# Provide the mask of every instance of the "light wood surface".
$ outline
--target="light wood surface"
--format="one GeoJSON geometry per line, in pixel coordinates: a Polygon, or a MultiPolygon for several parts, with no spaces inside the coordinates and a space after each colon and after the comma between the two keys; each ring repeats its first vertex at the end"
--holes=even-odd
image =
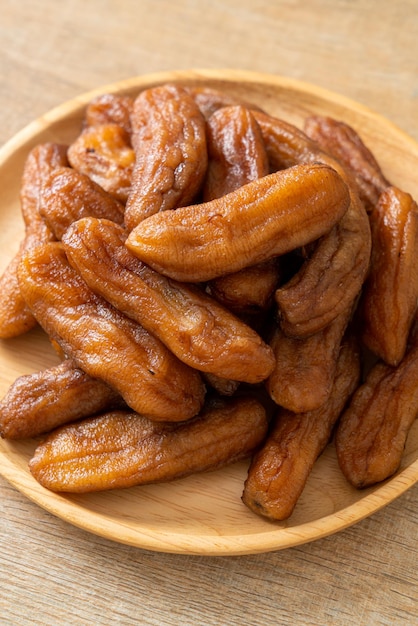
{"type": "MultiPolygon", "coordinates": [[[[163,554],[117,544],[72,526],[35,505],[2,478],[0,482],[0,512],[2,520],[0,539],[0,623],[11,624],[335,624],[417,624],[417,486],[410,489],[390,505],[354,526],[316,542],[274,553],[243,556],[218,557],[163,554]]],[[[66,2],[0,2],[0,64],[2,125],[0,129],[1,144],[30,121],[61,102],[103,84],[152,71],[196,67],[219,68],[230,67],[274,73],[308,81],[354,99],[375,110],[418,140],[417,101],[417,26],[415,2],[284,2],[272,3],[238,2],[107,2],[74,0],[66,2]]],[[[0,372],[4,381],[12,374],[0,372]]],[[[400,160],[394,166],[402,173],[400,160]]]]}

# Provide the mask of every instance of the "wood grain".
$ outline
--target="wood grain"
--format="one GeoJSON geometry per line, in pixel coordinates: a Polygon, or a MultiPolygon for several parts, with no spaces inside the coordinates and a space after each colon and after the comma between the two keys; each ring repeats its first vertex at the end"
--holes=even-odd
{"type": "MultiPolygon", "coordinates": [[[[416,486],[381,511],[350,528],[320,541],[274,553],[226,558],[160,554],[110,542],[67,524],[34,504],[0,478],[0,545],[1,621],[5,624],[238,624],[415,624],[417,601],[416,539],[418,490],[416,486]]],[[[311,82],[354,99],[379,112],[418,140],[417,99],[418,95],[417,56],[418,29],[415,0],[393,3],[371,0],[367,3],[323,0],[304,3],[291,0],[276,3],[230,0],[214,2],[131,0],[98,2],[27,0],[23,3],[2,0],[0,27],[0,101],[2,113],[0,144],[4,142],[29,122],[64,101],[99,85],[153,71],[198,67],[246,69],[274,73],[311,82]]],[[[6,376],[20,368],[17,356],[6,376]]],[[[37,363],[37,354],[31,354],[32,365],[37,363]]]]}

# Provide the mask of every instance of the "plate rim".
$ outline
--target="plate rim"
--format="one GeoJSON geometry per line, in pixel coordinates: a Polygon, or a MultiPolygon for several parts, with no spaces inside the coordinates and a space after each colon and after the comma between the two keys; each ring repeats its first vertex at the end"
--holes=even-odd
{"type": "Polygon", "coordinates": [[[82,108],[93,98],[107,92],[112,93],[129,90],[145,84],[174,81],[187,81],[194,80],[202,82],[206,79],[238,83],[248,82],[269,84],[273,83],[279,86],[314,95],[338,104],[349,109],[353,109],[390,127],[408,143],[413,151],[418,151],[418,142],[405,131],[393,122],[372,108],[347,96],[306,81],[276,74],[248,70],[223,68],[219,69],[194,68],[190,69],[154,72],[135,76],[108,83],[81,93],[53,107],[21,128],[0,147],[0,166],[10,153],[25,144],[27,140],[43,130],[45,124],[53,123],[82,108]]]}
{"type": "MultiPolygon", "coordinates": [[[[185,534],[169,532],[164,541],[165,533],[158,530],[157,537],[150,533],[140,534],[140,542],[135,532],[118,539],[111,531],[114,524],[95,511],[89,511],[90,518],[81,522],[74,513],[82,507],[64,495],[50,492],[37,483],[28,472],[26,479],[33,480],[33,488],[16,478],[13,470],[20,469],[17,463],[13,463],[13,455],[0,448],[0,474],[28,499],[55,516],[81,529],[112,541],[152,551],[205,556],[234,556],[277,551],[318,540],[341,531],[361,521],[391,503],[418,482],[418,458],[384,482],[374,487],[362,498],[342,509],[326,516],[296,526],[272,527],[271,533],[264,531],[243,536],[218,535],[202,547],[202,537],[188,535],[186,542],[181,541],[185,534]],[[177,544],[167,540],[177,536],[177,544]],[[61,509],[56,506],[57,499],[61,505],[61,509]]],[[[372,118],[376,122],[392,129],[410,148],[418,159],[418,142],[395,124],[372,109],[348,97],[305,81],[274,74],[235,69],[206,69],[196,68],[192,69],[148,73],[105,84],[82,93],[54,107],[25,126],[0,147],[0,168],[20,150],[29,143],[36,143],[36,138],[47,127],[81,111],[92,98],[105,92],[120,93],[163,82],[219,80],[232,83],[242,83],[273,84],[279,87],[310,94],[372,118]]]]}
{"type": "Polygon", "coordinates": [[[346,507],[329,515],[295,526],[285,526],[278,528],[272,523],[271,533],[264,531],[243,536],[208,536],[202,545],[202,537],[189,535],[174,532],[140,533],[131,530],[121,538],[116,538],[112,530],[117,524],[94,511],[89,511],[90,518],[81,522],[77,516],[77,510],[86,510],[79,504],[71,500],[71,495],[53,493],[41,486],[29,474],[25,477],[34,483],[32,490],[14,476],[15,465],[11,459],[4,451],[0,450],[0,461],[5,459],[9,471],[0,469],[0,474],[23,495],[29,500],[58,518],[80,529],[114,542],[156,552],[206,556],[238,556],[278,551],[316,541],[338,533],[356,524],[389,505],[418,482],[418,459],[399,472],[379,485],[369,489],[367,495],[346,507]],[[277,536],[282,537],[282,542],[277,546],[277,536]],[[337,519],[337,524],[329,525],[337,519]],[[359,515],[357,509],[363,510],[359,515]],[[178,541],[173,541],[173,535],[178,541]]]}

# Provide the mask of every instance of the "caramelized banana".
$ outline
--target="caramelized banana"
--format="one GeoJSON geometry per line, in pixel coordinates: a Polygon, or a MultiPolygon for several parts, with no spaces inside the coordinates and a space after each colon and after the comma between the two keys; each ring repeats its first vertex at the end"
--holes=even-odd
{"type": "Polygon", "coordinates": [[[131,138],[124,128],[113,123],[87,127],[70,146],[68,152],[68,159],[73,168],[86,175],[116,199],[125,203],[130,193],[133,169],[135,161],[135,154],[131,146],[131,138]]]}
{"type": "Polygon", "coordinates": [[[274,296],[279,309],[280,321],[283,331],[290,336],[301,338],[320,332],[346,311],[357,298],[365,279],[366,260],[370,259],[370,228],[364,208],[358,203],[351,202],[348,211],[329,233],[318,241],[311,255],[296,274],[285,284],[276,290],[274,296]]]}
{"type": "Polygon", "coordinates": [[[399,468],[409,430],[418,415],[418,271],[415,266],[418,237],[418,208],[411,196],[390,185],[376,159],[353,128],[330,118],[311,115],[302,131],[240,99],[214,89],[168,84],[145,90],[135,99],[106,93],[88,103],[81,136],[69,147],[46,143],[31,152],[25,165],[21,199],[26,238],[0,281],[0,338],[16,336],[39,322],[64,362],[53,368],[18,378],[0,403],[0,435],[11,440],[51,433],[36,450],[29,469],[42,486],[55,491],[82,493],[172,480],[253,455],[242,497],[253,512],[275,521],[291,516],[315,462],[328,443],[336,424],[336,452],[343,474],[354,487],[363,488],[390,477],[399,468]],[[355,310],[363,344],[380,359],[376,365],[365,364],[365,382],[360,384],[360,357],[357,344],[343,336],[355,310]],[[271,346],[262,339],[271,329],[272,300],[279,307],[271,346]],[[248,397],[236,392],[240,384],[263,384],[248,397]],[[276,412],[269,426],[266,414],[276,403],[276,412]]]}
{"type": "Polygon", "coordinates": [[[133,128],[132,141],[135,149],[136,161],[133,175],[132,190],[127,203],[125,219],[126,227],[131,230],[147,217],[155,213],[187,205],[192,202],[202,186],[207,166],[207,155],[205,121],[193,99],[186,90],[179,86],[169,84],[142,91],[135,100],[131,119],[133,128]]]}
{"type": "MultiPolygon", "coordinates": [[[[25,251],[29,240],[27,236],[20,246],[17,252],[6,267],[0,279],[0,339],[6,339],[18,336],[32,329],[37,324],[36,320],[27,306],[21,292],[17,273],[21,258],[25,251]]],[[[34,241],[38,242],[37,236],[34,241]]]]}
{"type": "Polygon", "coordinates": [[[418,414],[418,344],[416,330],[413,344],[397,367],[393,367],[381,362],[377,363],[370,371],[365,381],[356,391],[349,406],[343,414],[337,428],[335,442],[338,461],[344,476],[355,488],[364,488],[375,484],[388,478],[398,470],[401,462],[406,440],[410,429],[418,414]]]}
{"type": "Polygon", "coordinates": [[[140,326],[120,313],[104,300],[93,293],[74,269],[70,268],[61,243],[50,243],[25,255],[19,268],[19,276],[22,292],[28,305],[47,334],[60,345],[65,354],[76,361],[77,365],[93,378],[100,379],[119,392],[129,407],[156,420],[183,420],[198,414],[204,398],[204,386],[198,373],[181,362],[157,339],[140,326]]]}
{"type": "Polygon", "coordinates": [[[305,486],[314,464],[328,443],[334,426],[347,401],[358,384],[360,372],[360,364],[358,351],[352,343],[344,342],[338,360],[336,374],[329,400],[318,409],[303,413],[294,413],[285,409],[280,410],[262,448],[253,458],[244,487],[242,498],[244,503],[254,512],[273,520],[283,520],[290,517],[305,486]]]}
{"type": "Polygon", "coordinates": [[[328,231],[341,219],[350,204],[347,186],[339,175],[327,165],[309,164],[292,167],[251,182],[226,196],[209,202],[153,215],[139,224],[129,235],[126,244],[135,255],[154,269],[172,278],[186,282],[205,281],[270,259],[316,239],[328,231]]]}
{"type": "Polygon", "coordinates": [[[274,258],[264,262],[248,267],[236,272],[222,276],[208,283],[207,288],[210,294],[218,301],[229,309],[237,314],[247,314],[249,315],[265,311],[269,308],[273,301],[275,292],[280,279],[280,264],[278,259],[274,258]]]}
{"type": "Polygon", "coordinates": [[[269,163],[260,129],[251,111],[241,106],[233,106],[220,109],[211,116],[207,123],[208,160],[208,167],[203,192],[203,200],[208,201],[221,197],[237,189],[247,183],[269,174],[269,163]]]}
{"type": "Polygon", "coordinates": [[[139,414],[123,412],[114,412],[74,424],[65,426],[51,434],[46,440],[38,446],[30,463],[30,471],[43,486],[53,491],[64,492],[89,492],[169,481],[198,472],[213,470],[249,456],[262,441],[266,433],[267,425],[265,410],[259,402],[250,398],[241,398],[219,402],[205,409],[197,418],[182,423],[172,424],[154,423],[139,414]]]}
{"type": "Polygon", "coordinates": [[[68,164],[66,155],[67,151],[66,146],[51,143],[37,145],[29,154],[26,160],[23,173],[20,197],[22,214],[25,225],[25,236],[15,256],[9,263],[0,279],[0,338],[10,338],[25,333],[36,325],[36,321],[26,304],[20,291],[17,271],[21,258],[25,251],[54,239],[52,232],[46,225],[39,212],[43,182],[55,168],[68,164]]]}
{"type": "MultiPolygon", "coordinates": [[[[221,197],[269,173],[269,164],[260,129],[251,112],[243,106],[230,106],[217,110],[208,121],[208,148],[209,164],[203,194],[203,200],[208,201],[221,197]]],[[[274,259],[213,280],[208,285],[211,294],[219,301],[237,313],[251,313],[267,309],[271,302],[274,291],[279,281],[279,263],[274,259]]]]}
{"type": "Polygon", "coordinates": [[[257,110],[261,111],[262,110],[253,103],[249,103],[245,98],[238,98],[216,89],[204,86],[197,86],[193,87],[186,87],[186,89],[192,96],[206,120],[209,120],[212,115],[221,108],[231,106],[242,106],[248,109],[257,110]]]}
{"type": "Polygon", "coordinates": [[[68,147],[64,145],[52,143],[45,143],[37,146],[30,151],[25,163],[22,178],[22,182],[20,194],[21,210],[24,221],[27,228],[31,228],[36,222],[42,222],[39,211],[40,210],[41,196],[44,182],[49,176],[51,172],[57,168],[68,165],[67,153],[68,147]]]}
{"type": "Polygon", "coordinates": [[[295,336],[304,336],[317,332],[328,324],[352,303],[359,293],[368,271],[371,251],[371,239],[370,226],[367,214],[358,194],[351,174],[334,158],[323,150],[304,133],[292,125],[263,113],[253,112],[262,132],[271,167],[275,169],[287,168],[298,163],[324,163],[336,170],[347,184],[350,195],[350,207],[333,230],[321,240],[317,254],[305,264],[300,275],[294,278],[289,285],[285,285],[277,295],[281,315],[286,327],[286,332],[295,336]]]}
{"type": "Polygon", "coordinates": [[[19,377],[11,386],[0,404],[0,436],[7,439],[18,439],[36,437],[66,423],[89,417],[113,408],[120,407],[124,404],[119,395],[104,383],[89,376],[79,369],[73,360],[68,359],[58,365],[43,371],[19,377]]]}
{"type": "Polygon", "coordinates": [[[306,338],[295,338],[287,336],[279,326],[275,329],[271,343],[276,359],[276,365],[266,384],[270,396],[276,404],[296,413],[312,411],[322,406],[327,400],[331,392],[341,345],[341,341],[352,313],[352,307],[342,313],[326,327],[317,333],[306,338]]]}
{"type": "Polygon", "coordinates": [[[125,231],[110,221],[87,218],[73,224],[64,236],[63,241],[69,260],[93,291],[103,297],[115,307],[140,324],[159,339],[180,359],[194,368],[226,378],[254,383],[259,382],[268,376],[275,364],[271,350],[263,341],[258,334],[197,287],[183,284],[168,279],[154,271],[137,259],[124,245],[125,231]]]}
{"type": "Polygon", "coordinates": [[[356,182],[360,197],[368,210],[372,209],[378,201],[380,195],[390,184],[383,174],[381,169],[373,154],[364,143],[356,131],[346,123],[322,116],[310,116],[305,121],[304,129],[307,135],[320,145],[322,149],[336,158],[350,171],[356,182]]]}
{"type": "Polygon", "coordinates": [[[46,180],[43,186],[42,197],[40,205],[40,212],[57,239],[61,239],[64,233],[73,222],[86,216],[91,216],[108,219],[122,225],[124,216],[124,205],[114,198],[87,176],[71,168],[62,167],[54,170],[46,180]]]}
{"type": "Polygon", "coordinates": [[[114,94],[101,94],[90,101],[86,108],[85,121],[85,126],[96,126],[106,124],[116,124],[124,129],[130,135],[132,131],[131,116],[133,109],[133,99],[129,96],[125,96],[114,94]]]}
{"type": "Polygon", "coordinates": [[[408,193],[403,192],[395,187],[388,187],[382,194],[370,216],[373,244],[370,271],[364,289],[361,303],[362,339],[366,346],[385,362],[391,365],[397,365],[404,356],[410,327],[417,307],[418,297],[418,208],[416,203],[408,193]]]}

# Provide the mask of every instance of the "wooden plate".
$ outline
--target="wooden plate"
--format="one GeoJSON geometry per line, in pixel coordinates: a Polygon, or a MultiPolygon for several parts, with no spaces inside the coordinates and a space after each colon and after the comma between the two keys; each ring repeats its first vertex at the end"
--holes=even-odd
{"type": "MultiPolygon", "coordinates": [[[[236,555],[278,550],[318,539],[350,526],[386,505],[418,481],[418,422],[409,435],[401,467],[391,479],[373,488],[358,492],[349,486],[339,471],[332,444],[328,447],[316,464],[292,517],[286,523],[273,523],[256,517],[240,501],[247,463],[239,463],[225,469],[180,480],[173,483],[126,489],[91,495],[58,495],[43,489],[30,475],[26,465],[36,445],[35,441],[11,442],[0,440],[0,473],[26,496],[55,515],[83,529],[115,541],[157,551],[206,555],[236,555]]],[[[29,149],[44,141],[71,142],[79,132],[85,104],[94,96],[106,92],[133,94],[146,87],[174,80],[188,83],[209,85],[258,104],[268,111],[300,126],[308,113],[327,114],[350,123],[373,150],[388,179],[418,198],[418,145],[389,122],[361,105],[311,85],[275,76],[237,71],[200,70],[153,74],[106,86],[65,103],[29,125],[0,150],[0,169],[2,189],[0,201],[0,272],[18,248],[23,231],[19,208],[19,188],[23,164],[29,149]]],[[[58,362],[49,342],[38,328],[24,336],[0,342],[1,396],[17,376],[44,368],[58,362]]]]}

